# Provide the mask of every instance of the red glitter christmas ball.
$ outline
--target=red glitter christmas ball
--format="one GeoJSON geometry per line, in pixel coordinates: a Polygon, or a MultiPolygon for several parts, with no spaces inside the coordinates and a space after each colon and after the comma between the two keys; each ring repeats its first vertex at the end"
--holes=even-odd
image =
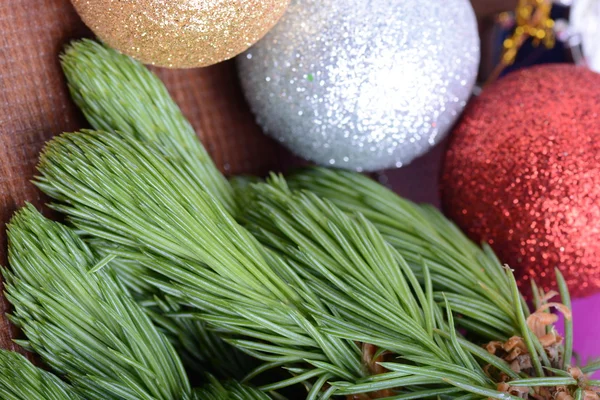
{"type": "Polygon", "coordinates": [[[527,291],[533,278],[545,290],[556,289],[554,268],[558,267],[564,275],[573,297],[583,297],[600,291],[600,75],[579,66],[556,64],[535,67],[512,73],[488,88],[470,104],[452,134],[443,169],[441,188],[443,209],[473,240],[490,244],[501,260],[515,270],[521,287],[527,291]]]}

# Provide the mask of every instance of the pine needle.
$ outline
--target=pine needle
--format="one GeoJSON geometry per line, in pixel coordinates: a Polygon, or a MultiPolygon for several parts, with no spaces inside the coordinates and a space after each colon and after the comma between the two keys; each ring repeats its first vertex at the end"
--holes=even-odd
{"type": "Polygon", "coordinates": [[[83,400],[75,391],[72,387],[62,381],[52,374],[34,366],[23,356],[15,352],[0,350],[0,398],[4,400],[32,400],[36,399],[45,400],[83,400]]]}
{"type": "Polygon", "coordinates": [[[184,369],[174,350],[163,335],[159,333],[142,310],[106,270],[88,273],[97,262],[90,250],[72,230],[45,218],[30,204],[14,216],[8,226],[9,254],[10,270],[4,270],[7,298],[14,306],[13,321],[22,328],[28,339],[26,347],[41,355],[42,359],[56,371],[70,380],[76,390],[86,399],[174,400],[190,398],[191,392],[184,369]]]}
{"type": "Polygon", "coordinates": [[[600,371],[600,359],[596,359],[591,361],[587,363],[587,365],[581,368],[582,372],[583,372],[587,374],[593,373],[597,371],[600,371]]]}
{"type": "MultiPolygon", "coordinates": [[[[572,363],[573,345],[573,325],[572,316],[570,317],[565,316],[564,322],[565,339],[563,361],[563,369],[567,369],[572,363]]],[[[571,310],[571,300],[567,284],[562,274],[558,268],[554,268],[562,303],[567,309],[571,310]]]]}
{"type": "MultiPolygon", "coordinates": [[[[525,316],[521,307],[519,306],[517,310],[521,332],[521,336],[525,343],[532,362],[533,366],[538,377],[544,376],[544,374],[537,349],[535,347],[533,340],[533,336],[535,336],[528,326],[525,316]]],[[[506,273],[513,283],[513,297],[516,304],[519,297],[519,293],[514,275],[511,270],[507,268],[506,273]]]]}

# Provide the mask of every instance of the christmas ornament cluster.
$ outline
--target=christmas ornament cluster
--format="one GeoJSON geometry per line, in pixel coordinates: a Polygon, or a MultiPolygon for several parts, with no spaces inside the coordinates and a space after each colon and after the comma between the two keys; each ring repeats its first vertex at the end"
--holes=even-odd
{"type": "Polygon", "coordinates": [[[435,209],[410,202],[362,174],[338,169],[308,168],[283,177],[225,179],[160,80],[140,63],[92,40],[82,40],[69,45],[60,59],[73,97],[93,129],[64,133],[50,140],[41,152],[34,184],[51,199],[54,210],[63,215],[62,222],[48,220],[30,203],[16,212],[7,227],[9,266],[0,270],[13,311],[10,320],[24,331],[20,344],[38,355],[48,368],[41,369],[16,352],[0,350],[0,392],[4,400],[209,399],[435,398],[477,398],[542,400],[599,399],[600,383],[586,375],[600,369],[600,363],[574,364],[571,301],[562,273],[556,271],[560,294],[540,292],[530,308],[522,299],[512,270],[503,267],[491,250],[474,245],[435,209]],[[564,338],[555,328],[557,317],[546,310],[556,308],[567,320],[564,338]]]}

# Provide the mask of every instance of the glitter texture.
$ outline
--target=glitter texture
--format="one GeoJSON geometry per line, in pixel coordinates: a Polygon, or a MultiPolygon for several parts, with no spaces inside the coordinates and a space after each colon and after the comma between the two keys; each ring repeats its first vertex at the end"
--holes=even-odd
{"type": "Polygon", "coordinates": [[[300,155],[319,164],[366,171],[405,165],[441,140],[462,110],[471,93],[479,63],[479,41],[475,17],[468,0],[449,0],[428,2],[426,6],[419,0],[293,0],[279,23],[260,42],[238,58],[241,82],[247,98],[260,124],[266,132],[300,155]]]}
{"type": "Polygon", "coordinates": [[[206,66],[231,58],[247,49],[273,27],[287,7],[290,0],[95,0],[71,0],[83,20],[100,39],[112,47],[145,63],[172,68],[184,68],[206,66]]]}
{"type": "Polygon", "coordinates": [[[445,162],[442,183],[443,209],[473,240],[489,242],[501,260],[516,271],[520,284],[525,291],[529,290],[531,277],[545,290],[556,289],[554,268],[558,267],[564,275],[573,296],[580,297],[600,292],[600,75],[583,68],[570,65],[548,65],[515,72],[484,91],[481,97],[471,103],[453,133],[445,162]]]}

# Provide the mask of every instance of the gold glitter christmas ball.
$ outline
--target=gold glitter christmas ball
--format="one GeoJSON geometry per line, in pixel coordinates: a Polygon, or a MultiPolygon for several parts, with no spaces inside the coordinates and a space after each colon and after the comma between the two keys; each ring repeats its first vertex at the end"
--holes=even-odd
{"type": "Polygon", "coordinates": [[[233,57],[250,47],[272,28],[285,11],[290,0],[71,0],[83,20],[101,40],[110,46],[147,64],[173,68],[187,68],[211,65],[233,57]]]}

